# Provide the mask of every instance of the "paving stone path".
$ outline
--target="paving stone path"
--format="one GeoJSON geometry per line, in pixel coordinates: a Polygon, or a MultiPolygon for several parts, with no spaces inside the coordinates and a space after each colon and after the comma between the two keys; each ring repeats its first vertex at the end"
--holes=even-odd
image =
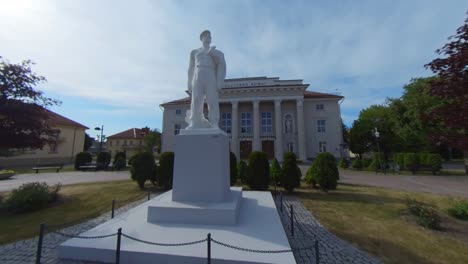
{"type": "MultiPolygon", "coordinates": [[[[294,250],[294,255],[298,264],[315,263],[315,255],[314,244],[315,238],[319,240],[320,263],[357,263],[361,264],[374,263],[382,263],[377,259],[372,257],[353,246],[349,243],[340,239],[325,229],[295,197],[284,196],[284,205],[282,213],[279,208],[279,199],[276,199],[279,213],[292,248],[309,248],[305,250],[294,250]],[[289,206],[293,205],[295,213],[295,233],[293,237],[290,232],[290,221],[289,206]]],[[[10,244],[0,246],[0,263],[5,264],[35,263],[37,245],[38,237],[20,241],[10,244]]],[[[44,236],[41,263],[77,264],[92,263],[80,261],[64,260],[59,259],[57,247],[69,238],[55,233],[48,233],[44,236]]],[[[60,232],[77,235],[98,225],[110,219],[110,212],[96,218],[61,230],[60,232]]],[[[129,204],[116,210],[116,214],[124,212],[147,200],[145,199],[129,204]]]]}

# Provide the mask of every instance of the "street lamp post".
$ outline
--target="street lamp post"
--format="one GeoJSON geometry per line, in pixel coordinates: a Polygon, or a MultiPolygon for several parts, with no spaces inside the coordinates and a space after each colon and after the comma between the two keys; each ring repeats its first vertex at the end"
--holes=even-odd
{"type": "Polygon", "coordinates": [[[100,138],[99,153],[99,155],[102,151],[103,135],[104,126],[102,124],[101,128],[97,127],[95,127],[95,130],[100,131],[101,131],[100,138]]]}
{"type": "MultiPolygon", "coordinates": [[[[385,169],[386,168],[382,168],[381,155],[380,150],[380,146],[379,142],[380,134],[377,129],[376,126],[372,131],[376,139],[377,148],[378,152],[378,166],[382,169],[383,169],[385,175],[386,172],[385,169]]],[[[377,172],[378,168],[376,165],[376,174],[377,172]]]]}

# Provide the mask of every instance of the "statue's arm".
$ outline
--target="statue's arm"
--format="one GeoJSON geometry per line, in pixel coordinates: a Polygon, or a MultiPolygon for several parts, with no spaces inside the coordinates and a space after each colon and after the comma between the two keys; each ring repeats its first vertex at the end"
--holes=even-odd
{"type": "Polygon", "coordinates": [[[224,82],[226,75],[226,64],[225,60],[224,55],[221,51],[218,56],[217,78],[217,84],[218,90],[222,89],[224,84],[224,82]]]}
{"type": "Polygon", "coordinates": [[[194,60],[194,56],[195,50],[193,50],[190,54],[189,62],[188,77],[188,82],[187,87],[189,92],[191,93],[192,91],[192,82],[194,70],[195,64],[194,60]]]}

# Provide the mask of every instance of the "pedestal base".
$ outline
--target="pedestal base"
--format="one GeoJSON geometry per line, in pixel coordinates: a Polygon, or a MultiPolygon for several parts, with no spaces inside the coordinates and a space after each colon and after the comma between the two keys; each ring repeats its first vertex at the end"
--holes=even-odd
{"type": "Polygon", "coordinates": [[[152,200],[148,205],[148,212],[147,221],[151,223],[168,223],[191,224],[230,225],[234,225],[237,221],[237,217],[242,197],[242,187],[231,187],[229,197],[225,202],[217,203],[203,203],[199,202],[189,203],[174,202],[172,199],[172,191],[169,191],[152,200]]]}

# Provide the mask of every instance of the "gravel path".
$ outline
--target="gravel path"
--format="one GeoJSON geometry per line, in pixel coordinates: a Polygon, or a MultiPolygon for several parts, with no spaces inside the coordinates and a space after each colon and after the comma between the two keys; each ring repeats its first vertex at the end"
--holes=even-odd
{"type": "MultiPolygon", "coordinates": [[[[320,263],[381,263],[376,259],[361,251],[349,243],[338,238],[326,230],[310,213],[301,203],[293,197],[285,196],[283,212],[279,211],[279,213],[292,248],[311,248],[306,250],[294,250],[294,255],[298,264],[315,263],[315,252],[312,248],[314,244],[315,238],[319,239],[320,263]],[[289,205],[293,205],[296,217],[295,228],[295,237],[291,236],[290,229],[290,216],[287,209],[289,205]]],[[[10,244],[0,246],[0,263],[7,264],[34,263],[35,259],[38,239],[36,238],[20,241],[10,244]]],[[[67,260],[62,260],[58,258],[58,254],[57,247],[69,238],[53,233],[48,233],[44,236],[41,263],[79,264],[92,262],[87,262],[67,260]]],[[[60,231],[64,233],[77,235],[98,225],[110,219],[110,212],[99,217],[61,230],[60,231]]],[[[115,214],[124,212],[147,200],[142,198],[142,200],[132,203],[118,209],[115,214]]],[[[277,199],[278,211],[279,209],[279,199],[277,199]]]]}

